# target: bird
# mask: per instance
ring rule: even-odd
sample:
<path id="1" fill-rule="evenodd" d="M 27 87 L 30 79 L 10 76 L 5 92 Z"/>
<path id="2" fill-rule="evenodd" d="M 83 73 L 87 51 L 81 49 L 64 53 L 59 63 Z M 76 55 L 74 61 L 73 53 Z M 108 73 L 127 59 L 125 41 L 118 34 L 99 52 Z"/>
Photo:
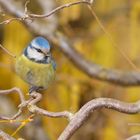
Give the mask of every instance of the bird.
<path id="1" fill-rule="evenodd" d="M 46 90 L 50 84 L 54 81 L 55 78 L 56 64 L 53 58 L 52 59 L 51 51 L 52 45 L 51 47 L 48 41 L 48 40 L 43 37 L 39 36 L 39 37 L 34 38 L 24 50 L 22 54 L 18 57 L 16 59 L 15 70 L 17 74 L 22 79 L 27 83 L 28 83 L 30 87 L 29 89 L 29 93 L 31 93 L 35 91 Z"/>

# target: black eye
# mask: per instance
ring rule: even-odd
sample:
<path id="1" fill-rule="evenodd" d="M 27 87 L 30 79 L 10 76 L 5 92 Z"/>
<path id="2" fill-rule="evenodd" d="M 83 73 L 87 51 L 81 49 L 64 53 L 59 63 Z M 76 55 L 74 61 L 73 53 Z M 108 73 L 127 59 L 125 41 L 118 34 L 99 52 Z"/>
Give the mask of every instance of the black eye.
<path id="1" fill-rule="evenodd" d="M 36 47 L 37 52 L 38 52 L 42 53 L 41 49 L 37 49 Z"/>

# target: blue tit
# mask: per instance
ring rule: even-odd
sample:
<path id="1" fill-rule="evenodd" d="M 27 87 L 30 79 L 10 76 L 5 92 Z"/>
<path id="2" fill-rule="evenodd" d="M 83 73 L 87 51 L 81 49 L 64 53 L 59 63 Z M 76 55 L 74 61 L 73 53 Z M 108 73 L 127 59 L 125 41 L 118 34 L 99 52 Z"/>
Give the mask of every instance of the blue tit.
<path id="1" fill-rule="evenodd" d="M 36 38 L 31 41 L 31 42 L 24 51 L 23 54 L 16 59 L 16 66 L 15 64 L 16 73 L 25 81 L 30 85 L 30 89 L 29 91 L 30 93 L 34 91 L 43 90 L 48 88 L 48 87 L 52 82 L 55 78 L 55 76 L 56 64 L 51 55 L 51 47 L 49 43 L 45 38 L 41 37 L 36 37 Z"/>

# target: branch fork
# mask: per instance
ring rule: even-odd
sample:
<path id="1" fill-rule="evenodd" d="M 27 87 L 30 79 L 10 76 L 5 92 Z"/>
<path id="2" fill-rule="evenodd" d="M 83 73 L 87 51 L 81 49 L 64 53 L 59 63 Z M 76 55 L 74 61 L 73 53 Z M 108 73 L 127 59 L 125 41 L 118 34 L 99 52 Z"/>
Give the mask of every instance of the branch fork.
<path id="1" fill-rule="evenodd" d="M 92 100 L 88 102 L 75 113 L 74 114 L 68 111 L 56 112 L 51 112 L 38 107 L 36 104 L 42 99 L 42 95 L 41 94 L 37 92 L 33 92 L 30 94 L 30 98 L 27 100 L 25 100 L 24 96 L 20 89 L 16 87 L 8 90 L 0 90 L 0 93 L 1 95 L 10 94 L 16 91 L 18 94 L 20 98 L 21 104 L 17 107 L 19 107 L 18 112 L 12 117 L 9 118 L 4 116 L 0 116 L 0 119 L 5 120 L 15 120 L 22 115 L 23 112 L 22 112 L 25 107 L 34 117 L 37 115 L 42 115 L 47 117 L 60 118 L 67 118 L 67 119 L 69 122 L 67 126 L 64 130 L 60 135 L 58 139 L 59 140 L 67 140 L 71 138 L 73 134 L 77 131 L 77 129 L 81 127 L 88 118 L 89 115 L 94 111 L 98 109 L 103 108 L 112 109 L 122 113 L 129 114 L 136 114 L 140 113 L 140 101 L 138 101 L 134 103 L 127 103 L 117 100 L 109 98 L 97 98 Z"/>

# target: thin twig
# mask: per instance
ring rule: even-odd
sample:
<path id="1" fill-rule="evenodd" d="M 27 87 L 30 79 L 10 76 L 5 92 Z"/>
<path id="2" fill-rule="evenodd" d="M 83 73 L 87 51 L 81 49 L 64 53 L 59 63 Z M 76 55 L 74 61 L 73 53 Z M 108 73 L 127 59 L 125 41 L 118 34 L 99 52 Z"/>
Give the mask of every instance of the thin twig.
<path id="1" fill-rule="evenodd" d="M 73 114 L 72 113 L 67 111 L 59 112 L 50 112 L 46 110 L 40 108 L 35 105 L 42 99 L 42 95 L 40 93 L 36 92 L 32 92 L 30 96 L 34 99 L 28 104 L 28 108 L 31 113 L 36 113 L 37 114 L 46 116 L 51 117 L 64 117 L 68 119 L 69 120 L 71 120 L 73 116 Z"/>
<path id="2" fill-rule="evenodd" d="M 36 114 L 40 115 L 44 115 L 44 116 L 56 118 L 60 117 L 67 118 L 69 121 L 73 118 L 74 114 L 71 114 L 73 113 L 67 111 L 59 112 L 51 112 L 38 107 L 35 105 L 31 105 L 31 103 L 28 107 L 29 111 Z"/>
<path id="3" fill-rule="evenodd" d="M 19 108 L 16 114 L 15 114 L 11 117 L 0 116 L 0 119 L 5 120 L 13 120 L 18 118 L 22 113 L 22 109 L 27 105 L 26 101 L 22 92 L 19 88 L 15 87 L 7 90 L 0 90 L 0 95 L 4 95 L 11 94 L 15 92 L 17 92 L 18 96 L 19 94 L 20 101 L 21 103 L 19 104 L 22 104 Z"/>
<path id="4" fill-rule="evenodd" d="M 62 5 L 58 7 L 46 14 L 41 15 L 35 14 L 28 14 L 28 11 L 27 6 L 30 1 L 31 0 L 27 0 L 29 1 L 26 1 L 24 9 L 24 15 L 21 17 L 7 19 L 7 20 L 0 22 L 1 26 L 3 24 L 7 24 L 15 20 L 23 21 L 27 19 L 31 20 L 32 18 L 32 20 L 36 18 L 45 18 L 50 16 L 65 8 L 67 8 L 75 5 L 84 4 L 90 5 L 92 3 L 89 1 L 81 1 L 73 2 Z"/>
<path id="5" fill-rule="evenodd" d="M 0 48 L 5 52 L 12 57 L 16 58 L 16 55 L 15 55 L 5 48 L 0 44 Z M 14 19 L 15 19 L 15 18 L 14 17 Z M 12 20 L 12 19 L 11 18 L 11 20 Z"/>
<path id="6" fill-rule="evenodd" d="M 30 0 L 28 0 L 25 2 L 25 7 L 24 5 L 25 8 L 24 10 L 25 16 L 28 12 L 28 8 L 27 7 L 30 2 Z"/>
<path id="7" fill-rule="evenodd" d="M 15 87 L 10 89 L 4 90 L 0 90 L 0 95 L 4 95 L 11 94 L 15 92 L 17 92 L 19 95 L 21 103 L 25 102 L 25 100 L 24 96 L 22 92 L 19 88 Z"/>
<path id="8" fill-rule="evenodd" d="M 111 35 L 110 34 L 105 28 L 96 14 L 91 6 L 92 5 L 87 5 L 89 10 L 90 10 L 91 13 L 94 17 L 99 25 L 106 35 L 113 45 L 120 53 L 131 66 L 133 68 L 138 71 L 140 70 L 137 68 L 137 67 L 132 61 L 126 54 L 124 51 L 123 49 L 122 51 L 122 49 L 118 47 L 117 43 L 115 42 L 114 41 Z"/>
<path id="9" fill-rule="evenodd" d="M 62 5 L 56 8 L 50 12 L 46 14 L 41 15 L 33 14 L 28 14 L 29 17 L 34 18 L 45 18 L 50 16 L 63 9 L 66 8 L 70 7 L 75 5 L 84 4 L 90 5 L 91 3 L 87 1 L 76 1 L 78 2 L 73 2 Z"/>
<path id="10" fill-rule="evenodd" d="M 1 22 L 0 21 L 0 25 L 7 24 L 8 24 L 13 21 L 20 20 L 21 22 L 22 18 L 11 18 L 6 20 L 5 20 Z"/>

